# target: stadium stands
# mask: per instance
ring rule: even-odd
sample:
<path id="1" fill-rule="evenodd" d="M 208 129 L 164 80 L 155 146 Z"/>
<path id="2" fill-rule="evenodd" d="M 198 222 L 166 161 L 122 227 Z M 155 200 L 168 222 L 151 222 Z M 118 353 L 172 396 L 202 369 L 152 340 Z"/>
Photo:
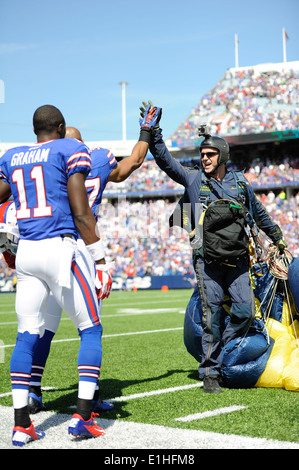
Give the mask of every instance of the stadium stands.
<path id="1" fill-rule="evenodd" d="M 252 134 L 275 131 L 285 131 L 299 128 L 299 61 L 280 64 L 266 64 L 250 67 L 245 67 L 228 69 L 224 75 L 210 91 L 203 96 L 199 104 L 192 109 L 190 115 L 180 125 L 170 138 L 173 146 L 186 146 L 198 141 L 197 130 L 199 125 L 208 123 L 211 127 L 211 132 L 214 136 L 220 133 L 222 137 L 232 135 Z"/>
<path id="2" fill-rule="evenodd" d="M 164 199 L 159 199 L 148 201 L 131 202 L 127 198 L 113 207 L 108 201 L 103 202 L 101 214 L 101 232 L 107 248 L 107 256 L 116 257 L 116 274 L 125 276 L 129 268 L 135 274 L 141 276 L 147 274 L 154 275 L 168 275 L 175 274 L 184 275 L 192 272 L 191 259 L 191 251 L 186 234 L 178 232 L 169 235 L 167 228 L 168 219 L 177 202 L 170 202 Z M 268 194 L 262 193 L 259 197 L 272 217 L 279 223 L 284 233 L 293 256 L 299 256 L 298 234 L 299 192 L 288 200 L 282 199 L 280 193 L 276 196 L 271 190 Z"/>
<path id="3" fill-rule="evenodd" d="M 256 193 L 276 222 L 281 226 L 293 256 L 299 257 L 298 231 L 299 225 L 299 61 L 280 64 L 267 64 L 228 70 L 214 88 L 203 97 L 198 105 L 194 107 L 188 117 L 178 128 L 167 142 L 172 153 L 184 148 L 184 153 L 177 153 L 183 164 L 192 166 L 199 163 L 197 126 L 204 123 L 210 123 L 212 134 L 219 134 L 228 139 L 245 135 L 262 136 L 261 144 L 266 133 L 281 132 L 285 137 L 278 142 L 275 135 L 271 137 L 271 144 L 255 146 L 247 144 L 240 147 L 234 145 L 231 149 L 232 158 L 231 165 L 235 168 L 245 168 L 245 174 L 254 187 Z M 168 230 L 168 219 L 174 208 L 179 197 L 183 192 L 183 187 L 168 178 L 158 167 L 150 155 L 146 162 L 124 182 L 120 184 L 108 183 L 105 192 L 100 214 L 101 218 L 100 232 L 105 244 L 108 258 L 116 258 L 115 275 L 127 279 L 135 276 L 192 275 L 191 251 L 186 235 L 177 232 L 170 234 Z M 100 146 L 111 149 L 117 158 L 129 156 L 134 142 L 116 142 L 87 142 L 91 149 Z M 14 274 L 0 258 L 0 287 L 13 278 Z M 0 155 L 9 148 L 17 144 L 0 143 Z M 292 131 L 292 135 L 285 136 L 286 131 Z"/>
<path id="4" fill-rule="evenodd" d="M 167 228 L 168 218 L 177 203 L 162 199 L 131 202 L 127 198 L 114 205 L 107 199 L 103 200 L 101 211 L 101 219 L 100 230 L 106 249 L 107 259 L 116 259 L 115 276 L 121 276 L 124 280 L 129 277 L 149 275 L 153 276 L 168 275 L 181 275 L 192 274 L 191 250 L 186 234 L 178 232 L 169 235 Z M 298 219 L 299 213 L 299 192 L 288 200 L 284 199 L 270 191 L 266 194 L 262 193 L 259 197 L 272 217 L 279 223 L 284 233 L 293 256 L 299 257 L 298 233 L 299 229 Z M 14 274 L 6 265 L 4 260 L 0 260 L 0 289 L 3 280 L 12 279 Z"/>
<path id="5" fill-rule="evenodd" d="M 105 192 L 106 197 L 112 197 L 122 193 L 132 197 L 132 194 L 140 197 L 144 196 L 144 193 L 149 193 L 153 196 L 158 192 L 162 192 L 168 196 L 181 194 L 183 190 L 182 186 L 167 177 L 167 175 L 161 171 L 153 160 L 145 162 L 139 170 L 135 172 L 124 182 L 116 184 L 108 183 Z M 299 185 L 299 160 L 298 163 L 298 168 L 294 167 L 297 162 L 282 162 L 278 165 L 272 164 L 270 161 L 267 167 L 261 161 L 252 161 L 253 165 L 244 174 L 255 188 L 263 187 L 265 189 L 277 186 L 279 188 L 288 185 Z"/>

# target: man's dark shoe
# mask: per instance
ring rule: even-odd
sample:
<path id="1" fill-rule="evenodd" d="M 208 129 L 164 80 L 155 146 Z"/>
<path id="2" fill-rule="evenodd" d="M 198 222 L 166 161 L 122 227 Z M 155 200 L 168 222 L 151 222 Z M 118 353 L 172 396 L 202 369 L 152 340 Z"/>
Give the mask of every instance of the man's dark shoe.
<path id="1" fill-rule="evenodd" d="M 42 401 L 42 395 L 38 396 L 34 393 L 29 393 L 28 398 L 28 405 L 29 413 L 31 414 L 35 414 L 41 411 L 47 410 L 46 409 Z"/>
<path id="2" fill-rule="evenodd" d="M 206 393 L 219 393 L 223 391 L 219 385 L 218 377 L 214 376 L 208 376 L 203 379 L 203 391 Z"/>

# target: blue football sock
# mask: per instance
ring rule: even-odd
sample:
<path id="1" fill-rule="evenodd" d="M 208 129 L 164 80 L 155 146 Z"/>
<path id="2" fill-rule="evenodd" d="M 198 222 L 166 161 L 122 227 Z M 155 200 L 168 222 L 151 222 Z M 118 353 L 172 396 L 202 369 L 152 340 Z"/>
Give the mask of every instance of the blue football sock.
<path id="1" fill-rule="evenodd" d="M 40 387 L 43 373 L 45 366 L 50 350 L 52 340 L 55 334 L 51 331 L 45 329 L 44 335 L 40 338 L 39 338 L 34 352 L 32 364 L 31 378 L 30 383 L 30 387 Z"/>

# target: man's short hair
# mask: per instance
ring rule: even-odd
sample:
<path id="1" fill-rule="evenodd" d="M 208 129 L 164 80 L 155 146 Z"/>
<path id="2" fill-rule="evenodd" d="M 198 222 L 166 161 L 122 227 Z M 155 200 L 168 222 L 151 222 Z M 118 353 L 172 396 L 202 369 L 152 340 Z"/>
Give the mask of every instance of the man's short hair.
<path id="1" fill-rule="evenodd" d="M 33 128 L 36 135 L 42 131 L 52 132 L 54 130 L 62 123 L 65 125 L 65 121 L 64 117 L 58 108 L 54 106 L 50 105 L 44 105 L 36 109 L 33 116 Z"/>

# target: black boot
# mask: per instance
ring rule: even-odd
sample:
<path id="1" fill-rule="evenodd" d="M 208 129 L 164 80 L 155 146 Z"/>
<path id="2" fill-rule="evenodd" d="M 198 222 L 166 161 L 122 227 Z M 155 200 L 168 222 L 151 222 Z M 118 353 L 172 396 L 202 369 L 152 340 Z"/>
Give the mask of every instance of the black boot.
<path id="1" fill-rule="evenodd" d="M 203 391 L 206 393 L 219 393 L 223 391 L 219 385 L 219 380 L 217 376 L 208 376 L 203 378 Z"/>

